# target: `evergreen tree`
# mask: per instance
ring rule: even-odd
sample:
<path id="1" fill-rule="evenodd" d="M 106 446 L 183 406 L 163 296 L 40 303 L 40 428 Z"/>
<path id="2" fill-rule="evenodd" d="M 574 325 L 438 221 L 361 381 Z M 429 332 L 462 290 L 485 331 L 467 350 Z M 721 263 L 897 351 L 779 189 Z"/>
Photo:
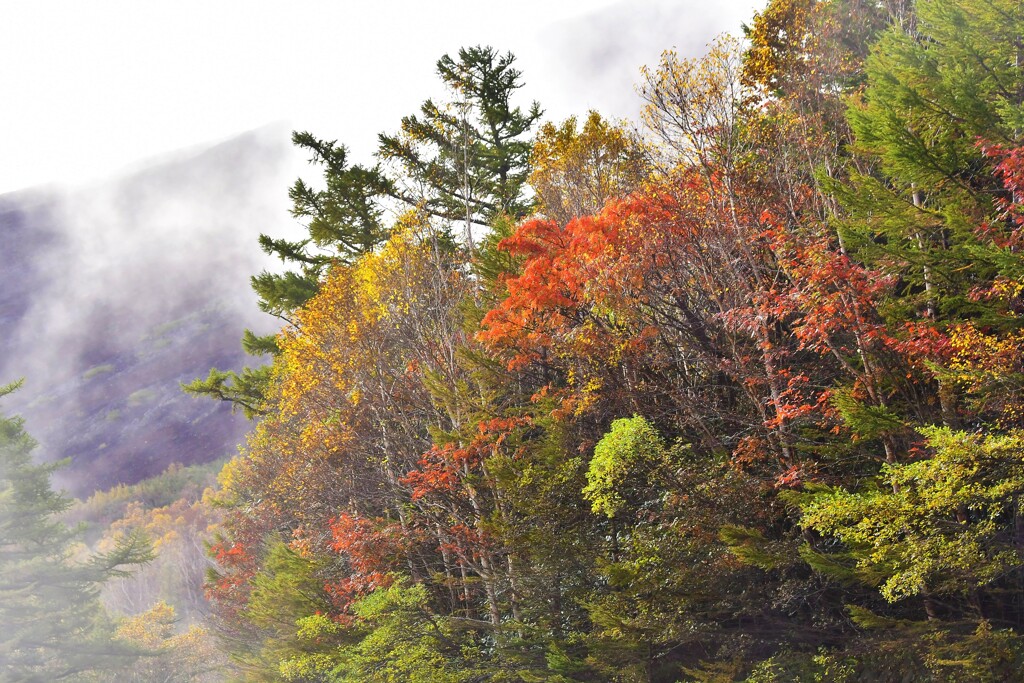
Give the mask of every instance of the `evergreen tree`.
<path id="1" fill-rule="evenodd" d="M 295 676 L 286 676 L 286 680 L 325 680 L 312 672 L 325 666 L 326 654 L 338 644 L 334 633 L 318 633 L 316 637 L 304 637 L 311 623 L 317 623 L 316 616 L 326 614 L 330 608 L 329 596 L 324 591 L 324 578 L 318 575 L 318 563 L 302 557 L 278 539 L 269 539 L 260 571 L 253 577 L 251 593 L 241 616 L 239 633 L 221 633 L 236 671 L 241 679 L 247 681 L 265 680 L 265 673 L 280 667 L 283 672 L 291 671 Z"/>
<path id="2" fill-rule="evenodd" d="M 305 132 L 293 132 L 292 143 L 310 153 L 310 162 L 323 167 L 323 189 L 316 189 L 299 178 L 289 191 L 293 216 L 306 222 L 308 236 L 296 242 L 260 234 L 260 248 L 294 269 L 277 274 L 266 270 L 250 278 L 261 310 L 290 323 L 290 314 L 316 294 L 322 276 L 331 264 L 351 265 L 354 259 L 379 247 L 387 238 L 390 231 L 383 219 L 383 199 L 390 197 L 426 210 L 428 214 L 451 222 L 466 221 L 466 242 L 472 248 L 472 224 L 487 225 L 502 214 L 521 219 L 533 206 L 524 196 L 532 142 L 526 135 L 542 114 L 536 101 L 526 113 L 510 104 L 510 98 L 522 85 L 520 72 L 513 68 L 514 55 L 479 46 L 461 49 L 457 61 L 445 54 L 437 63 L 438 74 L 457 100 L 440 106 L 429 100 L 421 107 L 423 118 L 404 117 L 399 135 L 380 135 L 380 158 L 397 162 L 402 173 L 401 180 L 389 177 L 379 168 L 348 164 L 346 147 Z M 181 385 L 187 393 L 229 402 L 250 418 L 261 414 L 264 395 L 270 380 L 270 365 L 243 368 L 240 372 L 211 369 L 207 376 Z M 274 335 L 259 336 L 247 330 L 242 339 L 243 350 L 254 356 L 276 355 L 278 351 Z M 440 236 L 445 243 L 451 243 L 447 231 Z"/>
<path id="3" fill-rule="evenodd" d="M 323 189 L 316 189 L 299 178 L 289 190 L 293 216 L 304 221 L 308 236 L 298 241 L 277 239 L 265 234 L 260 234 L 259 243 L 264 252 L 293 269 L 278 273 L 265 270 L 251 278 L 251 286 L 258 296 L 259 309 L 289 323 L 291 314 L 317 292 L 321 278 L 331 263 L 351 264 L 358 256 L 371 252 L 386 240 L 389 231 L 382 220 L 381 197 L 392 191 L 392 184 L 377 167 L 369 168 L 347 164 L 347 148 L 334 141 L 321 140 L 306 132 L 293 132 L 292 143 L 310 153 L 310 162 L 323 167 Z M 250 419 L 260 414 L 264 393 L 270 380 L 270 365 L 243 368 L 240 372 L 211 369 L 207 376 L 182 385 L 185 392 L 230 402 Z M 243 351 L 256 357 L 277 355 L 278 349 L 274 335 L 258 335 L 246 329 L 242 341 Z"/>
<path id="4" fill-rule="evenodd" d="M 855 150 L 875 167 L 872 172 L 853 175 L 853 187 L 840 193 L 852 216 L 847 241 L 862 259 L 900 277 L 899 306 L 891 309 L 896 315 L 941 320 L 973 318 L 987 312 L 969 300 L 970 289 L 993 274 L 992 254 L 987 254 L 978 239 L 977 228 L 993 211 L 993 198 L 1001 194 L 1001 183 L 988 167 L 982 144 L 1018 145 L 1024 113 L 1024 70 L 1020 67 L 1024 18 L 1020 4 L 1011 0 L 952 0 L 917 4 L 915 32 L 896 27 L 881 36 L 866 64 L 868 83 L 862 100 L 851 107 L 848 118 L 856 138 Z"/>
<path id="5" fill-rule="evenodd" d="M 457 60 L 446 54 L 437 62 L 437 73 L 453 96 L 452 102 L 440 104 L 428 99 L 421 107 L 421 117 L 414 115 L 403 118 L 400 133 L 393 135 L 380 134 L 379 156 L 384 160 L 398 162 L 408 180 L 403 186 L 396 186 L 394 197 L 415 206 L 422 206 L 430 214 L 448 221 L 466 223 L 467 240 L 471 240 L 470 224 L 487 225 L 503 213 L 519 219 L 530 211 L 531 203 L 522 195 L 529 173 L 529 160 L 532 143 L 526 136 L 541 115 L 540 107 L 535 101 L 526 112 L 511 104 L 511 96 L 522 86 L 521 73 L 513 67 L 515 59 L 511 53 L 500 54 L 491 46 L 460 49 Z"/>
<path id="6" fill-rule="evenodd" d="M 80 561 L 72 559 L 77 532 L 63 524 L 57 517 L 70 506 L 70 500 L 50 487 L 50 476 L 61 464 L 35 465 L 30 456 L 36 442 L 23 430 L 23 420 L 0 415 L 0 625 L 0 680 L 48 682 L 58 680 L 77 680 L 90 672 L 114 671 L 130 663 L 138 654 L 137 648 L 113 640 L 113 628 L 98 601 L 99 587 L 109 578 L 125 575 L 132 566 L 144 563 L 153 557 L 148 543 L 142 536 L 126 536 L 113 551 Z M 0 397 L 16 389 L 18 383 L 0 387 Z"/>
<path id="7" fill-rule="evenodd" d="M 382 210 L 379 199 L 392 190 L 392 184 L 377 167 L 369 168 L 347 164 L 347 149 L 335 141 L 320 140 L 307 132 L 294 132 L 292 143 L 311 154 L 310 162 L 323 167 L 323 189 L 315 189 L 299 178 L 288 192 L 293 204 L 292 216 L 306 222 L 308 237 L 298 242 L 276 239 L 264 234 L 260 235 L 259 242 L 265 253 L 278 258 L 285 264 L 298 266 L 298 270 L 275 275 L 266 271 L 252 278 L 252 286 L 260 298 L 260 310 L 287 319 L 288 314 L 304 303 L 316 292 L 319 279 L 328 265 L 335 262 L 350 264 L 359 256 L 373 251 L 387 239 L 388 229 L 382 221 Z"/>

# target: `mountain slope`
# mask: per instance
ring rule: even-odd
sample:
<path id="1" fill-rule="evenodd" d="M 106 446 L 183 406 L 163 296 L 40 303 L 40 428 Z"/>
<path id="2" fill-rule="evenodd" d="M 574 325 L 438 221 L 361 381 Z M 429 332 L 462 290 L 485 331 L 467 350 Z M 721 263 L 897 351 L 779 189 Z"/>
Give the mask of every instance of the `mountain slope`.
<path id="1" fill-rule="evenodd" d="M 275 322 L 258 312 L 247 278 L 265 266 L 255 241 L 259 232 L 286 229 L 287 136 L 276 129 L 250 133 L 208 149 L 150 165 L 105 183 L 79 191 L 41 190 L 0 196 L 0 383 L 24 376 L 25 387 L 7 400 L 5 410 L 25 415 L 29 431 L 41 442 L 40 457 L 72 459 L 57 481 L 76 496 L 157 474 L 174 462 L 186 464 L 206 462 L 232 452 L 248 424 L 225 405 L 191 398 L 180 391 L 179 383 L 205 374 L 210 367 L 238 368 L 245 360 L 237 341 L 244 326 L 272 331 Z"/>

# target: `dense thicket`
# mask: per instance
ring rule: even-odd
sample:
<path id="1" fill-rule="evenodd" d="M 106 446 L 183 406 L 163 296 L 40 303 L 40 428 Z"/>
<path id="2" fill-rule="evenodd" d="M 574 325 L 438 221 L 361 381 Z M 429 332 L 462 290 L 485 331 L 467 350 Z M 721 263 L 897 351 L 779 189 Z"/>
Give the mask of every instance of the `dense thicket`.
<path id="1" fill-rule="evenodd" d="M 455 97 L 448 107 L 429 102 L 380 148 L 391 170 L 349 168 L 335 144 L 300 138 L 327 167 L 327 190 L 294 189 L 298 215 L 310 218 L 310 243 L 265 243 L 303 268 L 279 283 L 302 285 L 273 309 L 290 323 L 269 345 L 276 357 L 244 405 L 260 418 L 243 454 L 223 470 L 225 515 L 208 590 L 239 681 L 346 681 L 1009 680 L 1024 663 L 1024 436 L 1021 230 L 1024 225 L 1022 6 L 1014 0 L 932 0 L 918 5 L 837 0 L 773 0 L 749 27 L 747 44 L 721 37 L 698 60 L 667 53 L 642 81 L 644 134 L 633 133 L 596 115 L 541 127 L 528 165 L 525 141 L 539 114 L 509 104 L 520 80 L 510 58 L 479 47 L 439 61 L 439 73 Z M 406 210 L 385 225 L 382 212 L 359 209 L 370 195 L 400 199 Z"/>

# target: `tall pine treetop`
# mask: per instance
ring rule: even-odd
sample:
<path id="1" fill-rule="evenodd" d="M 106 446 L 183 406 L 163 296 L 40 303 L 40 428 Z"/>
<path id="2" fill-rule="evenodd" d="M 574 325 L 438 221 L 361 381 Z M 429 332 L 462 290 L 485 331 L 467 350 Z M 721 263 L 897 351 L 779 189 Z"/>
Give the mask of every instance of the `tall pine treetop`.
<path id="1" fill-rule="evenodd" d="M 540 104 L 533 102 L 527 111 L 511 104 L 512 95 L 522 86 L 521 73 L 513 67 L 515 57 L 509 52 L 501 54 L 491 46 L 460 49 L 456 59 L 446 54 L 437 62 L 437 72 L 451 94 L 451 100 L 440 105 L 428 99 L 421 107 L 420 115 L 403 117 L 400 132 L 394 135 L 380 134 L 378 154 L 383 160 L 397 162 L 408 180 L 397 188 L 396 197 L 412 205 L 422 206 L 432 215 L 453 222 L 467 221 L 479 225 L 486 225 L 503 213 L 519 219 L 529 213 L 532 203 L 524 197 L 524 188 L 529 172 L 529 157 L 532 143 L 527 134 L 541 116 Z"/>

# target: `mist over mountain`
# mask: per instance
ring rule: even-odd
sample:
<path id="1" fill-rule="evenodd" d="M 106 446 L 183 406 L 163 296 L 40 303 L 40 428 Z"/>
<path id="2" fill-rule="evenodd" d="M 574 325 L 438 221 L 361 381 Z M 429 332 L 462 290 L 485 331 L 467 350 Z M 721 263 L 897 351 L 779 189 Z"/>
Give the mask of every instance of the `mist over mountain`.
<path id="1" fill-rule="evenodd" d="M 29 432 L 42 443 L 36 456 L 48 460 L 69 457 L 72 463 L 57 476 L 57 484 L 80 496 L 119 483 L 131 483 L 162 471 L 171 463 L 200 464 L 233 452 L 248 423 L 225 405 L 184 395 L 178 384 L 205 374 L 211 366 L 238 369 L 246 360 L 238 342 L 242 329 L 275 330 L 276 321 L 259 312 L 247 279 L 268 264 L 255 242 L 259 233 L 287 230 L 288 132 L 268 127 L 206 149 L 184 153 L 149 164 L 97 185 L 75 190 L 39 189 L 0 196 L 0 383 L 23 377 L 26 385 L 6 400 L 5 411 L 24 415 Z"/>

